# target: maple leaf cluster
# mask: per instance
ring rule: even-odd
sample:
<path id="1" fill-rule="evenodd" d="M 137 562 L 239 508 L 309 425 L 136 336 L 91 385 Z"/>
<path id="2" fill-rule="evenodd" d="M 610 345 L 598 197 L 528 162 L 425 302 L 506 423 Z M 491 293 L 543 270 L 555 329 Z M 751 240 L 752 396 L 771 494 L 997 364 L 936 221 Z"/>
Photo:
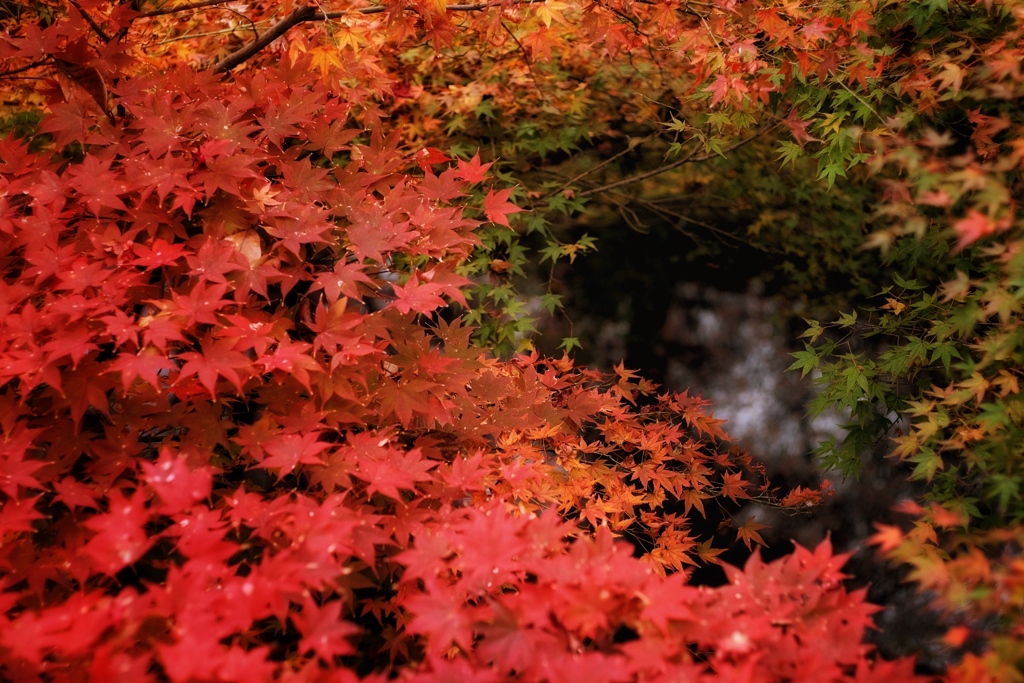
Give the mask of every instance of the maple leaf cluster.
<path id="1" fill-rule="evenodd" d="M 365 81 L 373 63 L 359 64 L 360 86 L 324 78 L 318 54 L 289 49 L 275 64 L 230 75 L 139 59 L 130 40 L 141 6 L 88 0 L 39 15 L 0 41 L 5 56 L 56 70 L 36 137 L 0 140 L 0 672 L 5 679 L 113 681 L 568 680 L 884 681 L 913 678 L 911 661 L 883 662 L 861 641 L 873 607 L 842 586 L 841 564 L 827 543 L 766 565 L 756 557 L 718 589 L 689 586 L 687 566 L 716 561 L 715 538 L 699 536 L 692 523 L 707 507 L 763 494 L 758 472 L 696 396 L 665 393 L 621 368 L 608 375 L 533 354 L 502 361 L 476 346 L 448 304 L 464 304 L 468 279 L 458 271 L 478 245 L 482 220 L 506 229 L 517 211 L 509 188 L 490 183 L 482 160 L 412 153 L 381 119 Z M 438 41 L 453 29 L 445 7 L 416 2 L 422 28 Z M 609 55 L 632 43 L 618 28 L 601 39 Z M 751 522 L 736 534 L 749 545 L 761 541 Z M 807 492 L 794 496 L 793 506 L 816 498 Z"/>
<path id="2" fill-rule="evenodd" d="M 947 673 L 946 680 L 957 682 L 1001 683 L 1020 676 L 1016 664 L 1024 655 L 1021 641 L 1024 636 L 1021 626 L 1024 610 L 1024 570 L 1017 555 L 1024 532 L 1019 524 L 1009 523 L 1000 528 L 969 530 L 967 517 L 961 512 L 932 503 L 926 508 L 913 501 L 904 501 L 897 510 L 910 516 L 910 524 L 896 525 L 876 524 L 876 532 L 869 540 L 892 561 L 908 568 L 908 578 L 937 597 L 937 606 L 950 616 L 952 626 L 943 637 L 944 646 L 963 652 L 961 661 Z M 989 642 L 989 648 L 979 649 L 976 643 Z"/>

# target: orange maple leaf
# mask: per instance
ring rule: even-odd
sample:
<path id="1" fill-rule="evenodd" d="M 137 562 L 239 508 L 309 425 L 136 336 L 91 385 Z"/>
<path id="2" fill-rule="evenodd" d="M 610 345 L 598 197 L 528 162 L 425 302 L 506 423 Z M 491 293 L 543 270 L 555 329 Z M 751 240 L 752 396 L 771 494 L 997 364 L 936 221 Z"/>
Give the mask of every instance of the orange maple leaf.
<path id="1" fill-rule="evenodd" d="M 763 529 L 768 528 L 768 525 L 758 523 L 752 518 L 748 518 L 737 530 L 737 537 L 743 541 L 750 550 L 755 543 L 759 545 L 768 547 L 758 532 Z"/>

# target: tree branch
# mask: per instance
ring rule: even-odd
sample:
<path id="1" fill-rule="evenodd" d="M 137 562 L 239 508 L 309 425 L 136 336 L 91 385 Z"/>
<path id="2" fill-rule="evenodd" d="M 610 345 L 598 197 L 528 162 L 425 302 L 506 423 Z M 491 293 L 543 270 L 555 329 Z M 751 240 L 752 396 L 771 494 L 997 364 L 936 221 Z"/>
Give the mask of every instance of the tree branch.
<path id="1" fill-rule="evenodd" d="M 305 6 L 297 9 L 272 27 L 256 40 L 224 58 L 214 66 L 214 72 L 221 73 L 228 71 L 245 62 L 296 25 L 309 21 L 321 21 L 337 19 L 352 14 L 372 15 L 385 12 L 387 8 L 382 4 L 358 9 L 324 12 L 315 7 Z M 501 0 L 491 0 L 493 1 L 468 4 L 454 4 L 446 6 L 446 12 L 463 12 L 480 11 L 505 5 Z M 526 5 L 543 3 L 547 0 L 514 0 L 513 5 Z M 161 12 L 168 13 L 185 9 L 181 8 Z M 203 3 L 195 3 L 193 7 L 203 5 Z M 207 4 L 219 4 L 219 0 Z"/>
<path id="2" fill-rule="evenodd" d="M 289 15 L 274 25 L 259 37 L 252 42 L 224 58 L 214 66 L 214 73 L 222 73 L 230 70 L 246 61 L 266 47 L 293 27 L 297 25 L 313 19 L 320 13 L 318 9 L 312 6 L 302 6 L 295 10 Z"/>
<path id="3" fill-rule="evenodd" d="M 23 66 L 0 72 L 0 78 L 22 73 L 41 66 L 51 63 L 51 57 L 47 56 L 42 59 L 32 62 Z"/>

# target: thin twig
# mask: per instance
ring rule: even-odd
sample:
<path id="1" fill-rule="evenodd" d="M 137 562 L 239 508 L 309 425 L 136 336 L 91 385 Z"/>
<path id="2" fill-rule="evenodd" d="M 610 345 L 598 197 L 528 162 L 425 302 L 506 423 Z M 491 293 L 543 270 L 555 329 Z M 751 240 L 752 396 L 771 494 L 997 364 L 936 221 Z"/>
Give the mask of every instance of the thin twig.
<path id="1" fill-rule="evenodd" d="M 538 91 L 541 91 L 542 89 L 534 73 L 530 56 L 521 42 L 511 29 L 501 20 L 501 26 L 517 45 L 532 80 Z"/>
<path id="2" fill-rule="evenodd" d="M 51 58 L 47 57 L 46 58 L 32 62 L 24 66 L 0 72 L 0 78 L 9 76 L 27 71 L 48 64 Z"/>
<path id="3" fill-rule="evenodd" d="M 578 197 L 583 197 L 628 185 L 634 184 L 666 172 L 688 163 L 695 163 L 709 160 L 735 150 L 749 143 L 764 133 L 767 129 L 761 129 L 751 136 L 738 142 L 719 153 L 697 156 L 691 154 L 683 158 L 645 173 L 585 191 L 576 195 Z"/>
<path id="4" fill-rule="evenodd" d="M 184 34 L 152 43 L 145 44 L 147 48 L 153 46 L 159 46 L 182 41 L 202 38 L 217 35 L 225 35 L 234 33 L 239 30 L 239 27 L 233 27 L 212 31 L 203 32 L 188 34 Z M 258 24 L 254 24 L 254 27 L 258 27 Z"/>
<path id="5" fill-rule="evenodd" d="M 648 37 L 639 30 L 640 24 L 639 20 L 624 13 L 610 6 L 604 5 L 599 2 L 595 2 L 595 5 L 604 9 L 616 15 L 620 18 L 630 23 L 638 35 Z"/>
<path id="6" fill-rule="evenodd" d="M 550 192 L 545 199 L 555 196 L 566 189 L 573 184 L 620 158 L 645 143 L 658 136 L 658 133 L 653 133 L 633 144 L 629 145 L 627 148 L 597 164 L 567 181 L 561 186 Z"/>
<path id="7" fill-rule="evenodd" d="M 892 128 L 887 124 L 885 119 L 880 114 L 873 105 L 847 86 L 840 78 L 836 77 L 833 80 L 837 83 L 850 94 L 870 110 L 876 117 L 878 121 L 892 132 Z"/>
<path id="8" fill-rule="evenodd" d="M 659 206 L 653 202 L 630 196 L 630 200 L 636 202 L 643 207 L 667 220 L 674 219 L 673 229 L 693 238 L 692 234 L 682 228 L 682 223 L 689 223 L 703 228 L 714 234 L 722 241 L 727 238 L 736 242 L 742 242 L 741 238 L 736 235 L 711 224 Z"/>
<path id="9" fill-rule="evenodd" d="M 225 8 L 225 10 L 238 16 L 243 21 L 248 23 L 251 31 L 254 35 L 254 39 L 258 39 L 260 36 L 256 23 L 249 17 L 243 13 L 231 8 Z"/>
<path id="10" fill-rule="evenodd" d="M 608 184 L 577 193 L 576 197 L 584 197 L 636 183 L 661 174 L 690 162 L 699 160 L 694 156 L 697 150 L 695 148 L 690 154 L 676 161 L 636 176 L 624 179 Z"/>
<path id="11" fill-rule="evenodd" d="M 138 18 L 148 18 L 181 12 L 189 11 L 217 5 L 226 4 L 235 0 L 201 0 L 199 1 L 175 7 L 155 10 L 150 11 L 140 14 Z"/>
<path id="12" fill-rule="evenodd" d="M 78 11 L 96 34 L 104 43 L 108 43 L 111 41 L 111 37 L 103 29 L 80 5 L 76 0 L 69 0 L 70 4 Z"/>

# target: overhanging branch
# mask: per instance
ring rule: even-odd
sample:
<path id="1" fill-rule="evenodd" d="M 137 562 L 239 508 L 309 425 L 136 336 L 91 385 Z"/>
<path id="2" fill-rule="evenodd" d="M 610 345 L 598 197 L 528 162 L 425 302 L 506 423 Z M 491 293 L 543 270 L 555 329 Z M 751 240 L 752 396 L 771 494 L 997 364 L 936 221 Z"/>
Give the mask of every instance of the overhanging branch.
<path id="1" fill-rule="evenodd" d="M 318 14 L 322 14 L 314 6 L 302 6 L 274 25 L 255 40 L 226 57 L 214 66 L 214 71 L 218 73 L 226 72 L 243 63 L 265 48 L 292 28 L 297 25 L 314 19 Z"/>
<path id="2" fill-rule="evenodd" d="M 375 5 L 370 7 L 330 12 L 323 12 L 316 7 L 306 6 L 297 9 L 269 29 L 257 39 L 224 58 L 213 67 L 215 72 L 220 73 L 228 71 L 245 62 L 295 26 L 308 21 L 321 21 L 338 19 L 351 14 L 371 15 L 385 12 L 388 8 L 382 5 Z M 500 7 L 508 4 L 500 1 L 494 1 L 466 4 L 454 4 L 446 6 L 446 12 L 464 12 L 481 11 L 494 7 Z M 526 5 L 543 3 L 547 0 L 516 0 L 511 5 Z M 192 6 L 206 6 L 201 3 L 196 3 Z M 219 4 L 219 2 L 208 2 L 209 5 Z M 170 13 L 176 9 L 163 13 Z"/>

